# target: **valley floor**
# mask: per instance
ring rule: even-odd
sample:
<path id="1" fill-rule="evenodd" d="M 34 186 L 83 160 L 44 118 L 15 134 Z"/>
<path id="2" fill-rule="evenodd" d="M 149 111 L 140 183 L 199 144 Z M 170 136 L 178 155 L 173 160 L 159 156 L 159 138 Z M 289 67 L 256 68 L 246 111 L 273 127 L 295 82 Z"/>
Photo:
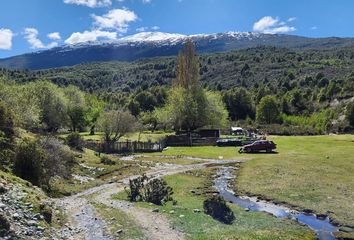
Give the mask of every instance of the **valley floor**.
<path id="1" fill-rule="evenodd" d="M 109 156 L 118 163 L 112 166 L 102 165 L 92 151 L 86 150 L 81 157 L 80 168 L 76 169 L 77 175 L 86 181 L 65 182 L 58 184 L 58 193 L 73 194 L 70 196 L 54 199 L 54 205 L 63 210 L 63 216 L 57 225 L 50 228 L 53 239 L 259 239 L 316 239 L 315 233 L 310 229 L 288 218 L 276 218 L 266 213 L 246 211 L 241 207 L 230 205 L 237 219 L 230 225 L 222 224 L 203 213 L 203 201 L 207 196 L 216 192 L 212 185 L 216 172 L 216 168 L 222 165 L 230 165 L 237 169 L 235 182 L 230 186 L 237 194 L 254 196 L 302 211 L 312 211 L 317 214 L 328 215 L 334 223 L 340 225 L 341 233 L 336 233 L 339 238 L 353 238 L 354 220 L 354 179 L 351 175 L 354 171 L 354 135 L 333 136 L 289 137 L 269 137 L 278 144 L 277 154 L 239 154 L 236 147 L 219 147 L 170 148 L 163 152 L 122 158 L 118 160 L 117 156 Z M 153 177 L 163 177 L 174 190 L 175 205 L 169 202 L 164 207 L 145 203 L 129 203 L 124 189 L 129 184 L 129 179 L 144 172 Z"/>

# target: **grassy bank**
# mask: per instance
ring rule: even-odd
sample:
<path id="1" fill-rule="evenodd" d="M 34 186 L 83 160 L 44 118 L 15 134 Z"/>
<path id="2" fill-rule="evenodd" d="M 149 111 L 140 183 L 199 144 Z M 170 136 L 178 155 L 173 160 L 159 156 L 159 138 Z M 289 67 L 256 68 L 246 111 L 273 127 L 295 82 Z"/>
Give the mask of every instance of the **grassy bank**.
<path id="1" fill-rule="evenodd" d="M 207 188 L 210 183 L 210 169 L 208 170 L 198 171 L 188 174 L 179 174 L 165 177 L 166 182 L 174 189 L 174 198 L 178 203 L 174 207 L 170 202 L 163 206 L 150 205 L 146 203 L 137 203 L 139 206 L 149 208 L 158 208 L 168 216 L 173 225 L 185 232 L 189 239 L 314 239 L 314 234 L 307 228 L 299 225 L 288 219 L 278 219 L 264 213 L 248 212 L 236 206 L 231 206 L 234 212 L 236 219 L 232 225 L 225 225 L 202 213 L 194 213 L 193 209 L 199 209 L 203 211 L 203 202 L 205 198 L 203 191 Z M 124 192 L 114 197 L 126 200 L 126 194 Z M 190 190 L 194 190 L 197 194 L 193 194 Z"/>
<path id="2" fill-rule="evenodd" d="M 132 175 L 142 174 L 149 169 L 149 164 L 145 163 L 122 161 L 116 157 L 111 155 L 101 154 L 101 157 L 105 157 L 111 160 L 113 164 L 105 164 L 101 162 L 101 158 L 93 151 L 85 148 L 83 152 L 76 152 L 77 155 L 76 159 L 77 163 L 73 169 L 73 177 L 66 179 L 56 179 L 52 181 L 52 192 L 49 194 L 53 197 L 59 197 L 74 194 L 93 187 L 109 182 L 118 180 L 126 177 Z"/>

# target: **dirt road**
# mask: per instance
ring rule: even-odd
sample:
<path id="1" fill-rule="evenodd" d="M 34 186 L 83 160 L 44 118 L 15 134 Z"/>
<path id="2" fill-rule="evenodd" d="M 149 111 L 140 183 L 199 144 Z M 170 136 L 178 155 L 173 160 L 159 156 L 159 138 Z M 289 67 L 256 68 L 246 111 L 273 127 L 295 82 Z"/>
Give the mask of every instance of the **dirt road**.
<path id="1" fill-rule="evenodd" d="M 148 209 L 139 208 L 128 202 L 124 201 L 112 200 L 111 196 L 120 192 L 129 184 L 129 180 L 138 176 L 130 176 L 116 183 L 105 184 L 85 191 L 75 195 L 57 200 L 56 204 L 63 209 L 68 219 L 68 223 L 63 227 L 59 233 L 58 239 L 62 239 L 77 240 L 81 239 L 94 240 L 107 240 L 116 239 L 116 236 L 112 236 L 107 230 L 109 224 L 99 217 L 94 207 L 91 203 L 94 202 L 106 205 L 108 207 L 118 209 L 124 212 L 134 220 L 137 225 L 141 227 L 141 229 L 144 234 L 144 239 L 151 240 L 156 240 L 173 239 L 180 240 L 185 239 L 184 234 L 173 226 L 163 214 L 150 212 Z M 155 178 L 171 175 L 192 170 L 202 169 L 211 164 L 239 163 L 241 161 L 235 160 L 228 160 L 228 161 L 208 159 L 205 163 L 189 165 L 161 165 L 157 168 L 148 172 L 147 176 Z"/>

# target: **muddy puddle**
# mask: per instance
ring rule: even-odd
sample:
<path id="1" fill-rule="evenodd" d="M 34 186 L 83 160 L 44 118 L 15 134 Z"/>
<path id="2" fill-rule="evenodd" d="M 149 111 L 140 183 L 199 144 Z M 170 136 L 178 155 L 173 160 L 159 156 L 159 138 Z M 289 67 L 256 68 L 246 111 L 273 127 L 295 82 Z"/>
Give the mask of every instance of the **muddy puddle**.
<path id="1" fill-rule="evenodd" d="M 307 226 L 313 230 L 317 235 L 318 239 L 323 240 L 335 240 L 333 233 L 338 231 L 338 227 L 331 224 L 329 218 L 321 219 L 317 218 L 315 215 L 302 213 L 283 206 L 275 205 L 274 203 L 263 201 L 258 200 L 257 198 L 242 196 L 235 196 L 234 192 L 229 188 L 229 182 L 234 179 L 233 173 L 234 167 L 223 167 L 217 172 L 217 177 L 214 181 L 214 187 L 226 201 L 237 205 L 243 208 L 248 211 L 266 212 L 271 214 L 279 218 L 290 218 L 303 224 Z"/>

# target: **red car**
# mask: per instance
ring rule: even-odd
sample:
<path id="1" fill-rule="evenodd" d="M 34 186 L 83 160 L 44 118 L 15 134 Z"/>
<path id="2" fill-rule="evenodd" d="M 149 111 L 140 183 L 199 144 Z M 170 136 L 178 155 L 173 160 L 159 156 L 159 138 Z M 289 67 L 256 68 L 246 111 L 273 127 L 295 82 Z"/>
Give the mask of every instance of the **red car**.
<path id="1" fill-rule="evenodd" d="M 261 141 L 256 141 L 251 144 L 246 145 L 241 148 L 240 147 L 239 153 L 242 153 L 247 152 L 245 153 L 257 152 L 261 151 L 272 152 L 275 148 L 276 150 L 276 145 L 273 141 L 263 140 L 259 140 Z"/>

